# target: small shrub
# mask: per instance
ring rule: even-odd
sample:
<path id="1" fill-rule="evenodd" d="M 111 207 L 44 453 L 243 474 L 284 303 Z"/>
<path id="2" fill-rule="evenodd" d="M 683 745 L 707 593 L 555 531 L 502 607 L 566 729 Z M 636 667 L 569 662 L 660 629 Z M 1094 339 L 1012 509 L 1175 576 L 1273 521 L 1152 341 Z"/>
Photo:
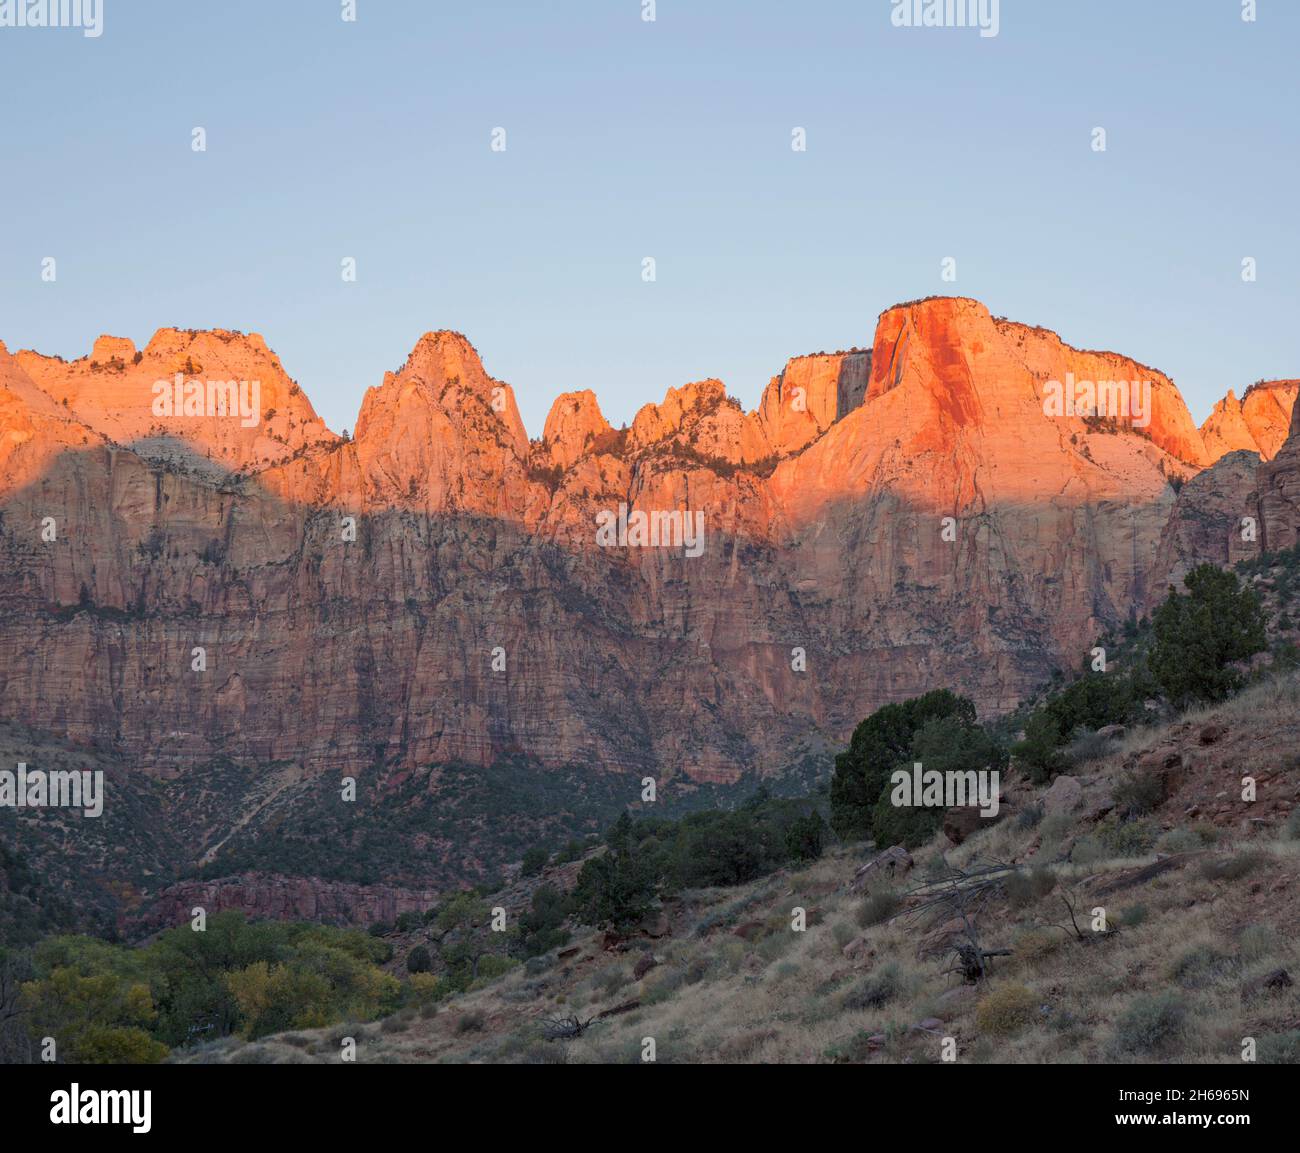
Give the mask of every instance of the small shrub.
<path id="1" fill-rule="evenodd" d="M 489 982 L 497 979 L 518 966 L 519 962 L 511 958 L 494 954 L 486 954 L 479 958 L 476 981 Z"/>
<path id="2" fill-rule="evenodd" d="M 538 1042 L 527 1048 L 521 1056 L 521 1063 L 530 1065 L 553 1064 L 568 1064 L 568 1051 L 564 1046 Z"/>
<path id="3" fill-rule="evenodd" d="M 669 1000 L 686 984 L 686 969 L 675 966 L 662 965 L 649 972 L 643 980 L 641 1000 L 644 1005 L 660 1004 Z"/>
<path id="4" fill-rule="evenodd" d="M 1112 858 L 1131 858 L 1146 856 L 1154 846 L 1157 834 L 1155 827 L 1148 821 L 1135 820 L 1123 821 L 1110 817 L 1099 826 L 1094 834 L 1080 839 L 1076 844 L 1071 857 L 1072 861 L 1085 865 Z"/>
<path id="5" fill-rule="evenodd" d="M 787 930 L 783 930 L 770 933 L 758 942 L 756 951 L 760 957 L 769 962 L 774 961 L 790 948 L 796 941 L 798 934 Z"/>
<path id="6" fill-rule="evenodd" d="M 412 974 L 428 973 L 432 967 L 432 961 L 428 948 L 423 945 L 417 945 L 407 956 L 406 965 L 408 972 Z"/>
<path id="7" fill-rule="evenodd" d="M 832 937 L 837 947 L 842 949 L 850 943 L 857 935 L 853 926 L 847 921 L 838 921 L 832 927 Z"/>
<path id="8" fill-rule="evenodd" d="M 1071 828 L 1071 820 L 1067 814 L 1057 813 L 1043 818 L 1039 827 L 1041 839 L 1044 846 L 1052 846 L 1057 845 L 1068 835 Z"/>
<path id="9" fill-rule="evenodd" d="M 1070 860 L 1075 863 L 1086 866 L 1092 865 L 1107 859 L 1111 856 L 1110 852 L 1099 837 L 1090 835 L 1082 838 L 1076 842 L 1070 856 Z"/>
<path id="10" fill-rule="evenodd" d="M 1181 828 L 1175 828 L 1163 834 L 1157 842 L 1156 847 L 1159 851 L 1168 854 L 1176 854 L 1198 851 L 1205 846 L 1199 835 L 1191 829 Z"/>
<path id="11" fill-rule="evenodd" d="M 1269 860 L 1266 854 L 1259 850 L 1248 850 L 1230 857 L 1212 858 L 1202 862 L 1201 872 L 1206 879 L 1214 881 L 1235 881 L 1255 872 Z"/>
<path id="12" fill-rule="evenodd" d="M 1079 767 L 1106 756 L 1114 748 L 1110 737 L 1101 736 L 1094 732 L 1087 732 L 1078 737 L 1064 750 L 1064 754 L 1072 767 Z"/>
<path id="13" fill-rule="evenodd" d="M 851 991 L 844 999 L 843 1006 L 846 1011 L 874 1010 L 881 1008 L 897 996 L 902 984 L 900 971 L 897 964 L 891 963 L 882 967 L 855 990 Z"/>
<path id="14" fill-rule="evenodd" d="M 869 1040 L 872 1035 L 868 1030 L 860 1030 L 851 1037 L 829 1046 L 824 1050 L 823 1055 L 832 1064 L 860 1064 L 867 1060 L 873 1051 Z"/>
<path id="15" fill-rule="evenodd" d="M 882 889 L 867 896 L 857 913 L 856 920 L 859 927 L 866 928 L 883 923 L 899 909 L 902 899 L 891 889 Z"/>
<path id="16" fill-rule="evenodd" d="M 1052 870 L 1043 866 L 1036 866 L 1028 871 L 1013 873 L 1007 876 L 1004 882 L 1009 901 L 1016 908 L 1023 908 L 1040 900 L 1052 892 L 1056 885 L 1056 878 Z"/>
<path id="17" fill-rule="evenodd" d="M 718 1047 L 718 1055 L 728 1063 L 737 1063 L 747 1060 L 766 1042 L 778 1036 L 777 1031 L 770 1029 L 752 1029 L 724 1040 Z"/>
<path id="18" fill-rule="evenodd" d="M 1258 961 L 1275 954 L 1279 944 L 1276 933 L 1270 926 L 1259 924 L 1251 924 L 1242 929 L 1238 941 L 1241 957 L 1248 962 Z"/>
<path id="19" fill-rule="evenodd" d="M 521 868 L 521 876 L 532 876 L 540 873 L 548 863 L 550 854 L 547 849 L 541 846 L 533 845 L 524 853 Z"/>
<path id="20" fill-rule="evenodd" d="M 1064 940 L 1064 935 L 1043 929 L 1026 930 L 1018 935 L 1013 943 L 1014 956 L 1032 964 L 1040 961 L 1058 950 Z"/>
<path id="21" fill-rule="evenodd" d="M 1145 922 L 1148 916 L 1148 911 L 1145 905 L 1139 903 L 1125 907 L 1120 910 L 1119 921 L 1120 925 L 1125 928 L 1133 928 Z"/>
<path id="22" fill-rule="evenodd" d="M 1263 1035 L 1258 1039 L 1256 1056 L 1259 1063 L 1268 1064 L 1300 1064 L 1300 1030 L 1294 1030 L 1283 1033 Z"/>
<path id="23" fill-rule="evenodd" d="M 713 959 L 706 955 L 698 955 L 692 959 L 685 969 L 685 984 L 692 985 L 699 983 L 708 976 L 713 967 Z"/>
<path id="24" fill-rule="evenodd" d="M 1195 945 L 1181 953 L 1170 966 L 1170 978 L 1185 988 L 1193 989 L 1204 987 L 1232 966 L 1230 960 L 1213 945 L 1204 943 Z"/>
<path id="25" fill-rule="evenodd" d="M 1015 821 L 1015 826 L 1018 831 L 1026 832 L 1035 828 L 1042 822 L 1045 814 L 1045 807 L 1040 803 L 1032 803 L 1024 807 L 1017 815 Z"/>
<path id="26" fill-rule="evenodd" d="M 1124 776 L 1115 786 L 1113 792 L 1116 810 L 1121 817 L 1131 817 L 1144 816 L 1154 811 L 1163 799 L 1163 786 L 1159 776 L 1137 772 Z"/>
<path id="27" fill-rule="evenodd" d="M 1112 1043 L 1118 1052 L 1126 1054 L 1152 1054 L 1162 1056 L 1172 1055 L 1187 1034 L 1187 1005 L 1182 996 L 1169 992 L 1152 995 L 1141 995 L 1133 1001 L 1117 1023 Z"/>
<path id="28" fill-rule="evenodd" d="M 442 998 L 447 993 L 445 985 L 431 972 L 413 972 L 407 980 L 407 995 L 413 1005 L 431 1005 Z"/>
<path id="29" fill-rule="evenodd" d="M 1291 811 L 1283 828 L 1283 838 L 1289 840 L 1300 840 L 1300 807 L 1296 807 Z"/>
<path id="30" fill-rule="evenodd" d="M 981 1000 L 976 1009 L 976 1025 L 982 1033 L 1003 1036 L 1012 1035 L 1032 1023 L 1037 1013 L 1038 1000 L 1028 988 L 1022 985 L 1004 985 L 992 991 Z"/>
<path id="31" fill-rule="evenodd" d="M 462 1035 L 473 1032 L 482 1032 L 486 1022 L 485 1013 L 476 1010 L 462 1014 L 457 1020 L 455 1028 L 456 1033 Z"/>

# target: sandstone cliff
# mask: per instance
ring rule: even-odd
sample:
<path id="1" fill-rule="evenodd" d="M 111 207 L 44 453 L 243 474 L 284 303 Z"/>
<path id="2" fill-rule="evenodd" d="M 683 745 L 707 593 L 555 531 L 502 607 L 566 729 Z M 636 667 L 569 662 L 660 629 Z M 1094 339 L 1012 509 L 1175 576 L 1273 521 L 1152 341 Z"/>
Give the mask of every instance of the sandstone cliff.
<path id="1" fill-rule="evenodd" d="M 565 812 L 607 776 L 654 774 L 663 784 L 721 784 L 820 765 L 863 716 L 887 702 L 946 685 L 970 695 L 986 716 L 1011 708 L 1058 669 L 1079 667 L 1098 634 L 1154 607 L 1171 579 L 1197 560 L 1237 560 L 1260 546 L 1232 534 L 1256 506 L 1255 456 L 1239 453 L 1202 472 L 1215 456 L 1168 378 L 1128 358 L 1073 349 L 1051 333 L 994 318 L 976 301 L 943 298 L 900 305 L 881 314 L 872 349 L 793 358 L 748 414 L 713 380 L 671 389 L 623 430 L 611 429 L 590 392 L 558 398 L 539 442 L 529 443 L 509 386 L 491 378 L 466 339 L 446 332 L 423 336 L 401 370 L 366 392 L 352 441 L 330 435 L 260 337 L 161 330 L 141 354 L 109 337 L 75 363 L 0 350 L 0 687 L 5 718 L 109 750 L 149 774 L 194 788 L 216 764 L 244 774 L 224 792 L 229 809 L 195 832 L 195 857 L 224 852 L 305 812 L 329 822 L 340 774 L 356 775 L 378 808 L 442 803 L 451 764 L 572 781 Z M 198 367 L 219 379 L 261 379 L 263 411 L 251 427 L 226 417 L 159 420 L 150 407 L 151 383 Z M 703 515 L 704 547 L 600 547 L 595 523 L 621 509 Z M 1049 392 L 1063 381 L 1148 382 L 1150 400 L 1141 423 L 1092 411 L 1054 413 Z M 1296 473 L 1284 448 L 1257 482 L 1267 523 L 1284 527 Z M 458 876 L 454 832 L 441 831 L 430 876 Z M 57 540 L 41 539 L 44 517 L 58 523 Z"/>
<path id="2" fill-rule="evenodd" d="M 1300 406 L 1292 412 L 1288 438 L 1272 460 L 1260 466 L 1258 481 L 1258 501 L 1264 549 L 1271 552 L 1295 548 L 1300 541 Z"/>
<path id="3" fill-rule="evenodd" d="M 1239 401 L 1232 390 L 1217 404 L 1201 430 L 1207 451 L 1213 460 L 1230 452 L 1245 450 L 1257 453 L 1263 460 L 1272 460 L 1286 439 L 1300 383 L 1294 379 L 1255 383 Z"/>

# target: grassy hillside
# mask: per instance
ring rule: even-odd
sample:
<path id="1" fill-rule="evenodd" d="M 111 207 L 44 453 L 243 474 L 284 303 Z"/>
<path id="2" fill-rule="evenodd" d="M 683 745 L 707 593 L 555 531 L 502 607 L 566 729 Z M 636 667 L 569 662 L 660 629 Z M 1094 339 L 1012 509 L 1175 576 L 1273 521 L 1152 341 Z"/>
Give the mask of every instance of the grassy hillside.
<path id="1" fill-rule="evenodd" d="M 381 1021 L 267 1036 L 251 1043 L 231 1037 L 193 1050 L 186 1061 L 338 1061 L 343 1037 L 356 1039 L 358 1061 L 638 1062 L 653 1038 L 656 1060 L 674 1062 L 939 1062 L 950 1037 L 958 1060 L 1047 1063 L 1100 1061 L 1241 1062 L 1243 1039 L 1254 1038 L 1259 1062 L 1300 1061 L 1299 941 L 1300 911 L 1300 678 L 1291 674 L 1250 687 L 1230 701 L 1130 735 L 1064 776 L 1078 786 L 1035 787 L 1013 780 L 1004 816 L 955 847 L 939 833 L 892 877 L 877 869 L 854 876 L 877 855 L 866 846 L 843 846 L 807 867 L 787 867 L 742 886 L 679 892 L 647 925 L 616 938 L 572 923 L 572 941 L 462 994 L 401 1010 Z M 964 908 L 980 946 L 995 955 L 983 980 L 964 979 L 953 947 L 971 939 L 957 909 Z M 1123 781 L 1158 774 L 1168 787 L 1147 811 L 1132 813 Z M 944 898 L 968 874 L 990 867 L 967 898 Z M 1241 802 L 1241 778 L 1255 777 L 1257 801 Z M 806 930 L 794 928 L 798 907 L 806 911 Z M 554 1040 L 564 1023 L 579 1036 Z"/>

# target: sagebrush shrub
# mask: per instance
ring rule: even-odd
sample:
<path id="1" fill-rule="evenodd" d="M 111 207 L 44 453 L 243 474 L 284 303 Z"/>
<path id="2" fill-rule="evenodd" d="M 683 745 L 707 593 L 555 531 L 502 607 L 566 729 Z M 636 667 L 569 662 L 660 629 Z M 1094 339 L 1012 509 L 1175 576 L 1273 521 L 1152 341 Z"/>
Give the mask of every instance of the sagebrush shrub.
<path id="1" fill-rule="evenodd" d="M 1032 992 L 1024 985 L 1004 985 L 992 991 L 979 1002 L 976 1011 L 976 1024 L 981 1032 L 996 1035 L 1008 1035 L 1018 1032 L 1033 1022 L 1037 1014 L 1039 1002 Z"/>
<path id="2" fill-rule="evenodd" d="M 857 914 L 857 922 L 860 928 L 870 927 L 884 922 L 897 911 L 901 903 L 899 896 L 892 889 L 883 889 L 869 895 L 864 901 Z"/>
<path id="3" fill-rule="evenodd" d="M 1167 1056 L 1175 1052 L 1186 1035 L 1188 1027 L 1187 1005 L 1183 998 L 1171 992 L 1138 996 L 1117 1021 L 1113 1040 L 1115 1048 L 1122 1053 Z"/>
<path id="4" fill-rule="evenodd" d="M 846 1010 L 864 1010 L 881 1008 L 897 996 L 902 984 L 899 967 L 894 962 L 884 966 L 845 997 L 844 1006 Z"/>

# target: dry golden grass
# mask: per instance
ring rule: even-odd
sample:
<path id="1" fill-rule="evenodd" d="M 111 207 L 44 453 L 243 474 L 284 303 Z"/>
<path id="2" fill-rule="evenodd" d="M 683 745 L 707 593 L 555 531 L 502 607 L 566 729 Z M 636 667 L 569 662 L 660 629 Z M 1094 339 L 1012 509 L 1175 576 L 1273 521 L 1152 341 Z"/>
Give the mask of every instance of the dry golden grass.
<path id="1" fill-rule="evenodd" d="M 393 1022 L 353 1026 L 359 1062 L 641 1062 L 652 1039 L 657 1062 L 704 1063 L 938 1062 L 950 1037 L 960 1061 L 1059 1063 L 1119 1061 L 1239 1062 L 1242 1041 L 1300 1029 L 1300 841 L 1228 832 L 1177 867 L 1141 881 L 1132 877 L 1155 856 L 1050 865 L 1056 885 L 1013 901 L 996 894 L 977 915 L 978 932 L 985 948 L 1013 948 L 1014 956 L 993 961 L 992 979 L 981 989 L 962 984 L 945 956 L 917 958 L 917 940 L 932 924 L 904 910 L 889 920 L 860 929 L 857 917 L 865 897 L 849 887 L 862 850 L 836 849 L 814 865 L 739 889 L 686 894 L 673 911 L 674 937 L 645 943 L 660 961 L 638 982 L 631 973 L 640 951 L 603 952 L 596 933 L 580 939 L 580 955 L 536 974 L 517 968 L 490 986 Z M 898 886 L 920 885 L 940 858 L 963 867 L 982 859 L 1023 861 L 1044 831 L 1007 818 L 954 849 L 941 837 L 914 854 L 915 868 Z M 191 1060 L 338 1061 L 340 1026 L 242 1044 L 230 1040 L 195 1052 Z M 1236 700 L 1192 719 L 1240 722 L 1300 704 L 1300 678 L 1253 687 Z M 582 1020 L 635 999 L 641 1006 L 595 1022 L 576 1040 L 547 1042 L 541 1037 L 544 1020 L 576 1013 Z M 1090 772 L 1116 771 L 1127 755 L 1164 739 L 1163 729 L 1130 739 Z M 1253 982 L 1281 966 L 1298 979 L 1294 986 L 1248 995 Z M 795 906 L 821 911 L 803 933 L 790 927 Z M 1237 860 L 1247 848 L 1252 854 L 1240 868 L 1206 869 L 1202 862 Z M 1085 940 L 1076 939 L 1063 895 L 1071 897 Z M 754 921 L 762 927 L 748 941 L 734 934 L 735 927 Z M 861 937 L 870 953 L 856 962 L 846 953 Z M 1094 919 L 1104 915 L 1108 935 L 1093 931 Z M 1103 887 L 1128 882 L 1103 897 Z"/>

